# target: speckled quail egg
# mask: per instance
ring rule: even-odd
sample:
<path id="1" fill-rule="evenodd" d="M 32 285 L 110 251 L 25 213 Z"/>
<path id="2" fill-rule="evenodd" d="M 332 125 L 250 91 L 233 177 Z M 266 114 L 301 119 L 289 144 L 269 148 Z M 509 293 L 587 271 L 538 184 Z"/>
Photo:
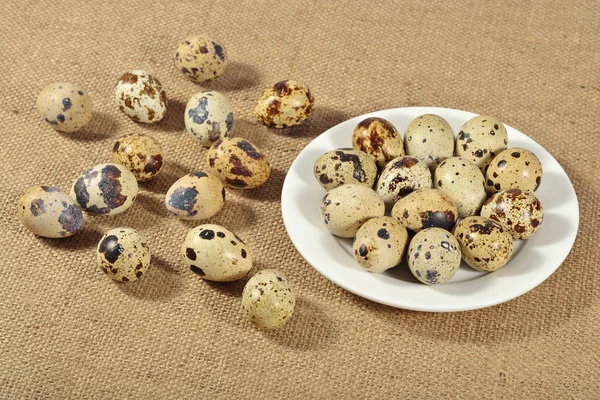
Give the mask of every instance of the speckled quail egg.
<path id="1" fill-rule="evenodd" d="M 438 189 L 422 189 L 413 192 L 402 198 L 395 203 L 390 214 L 406 227 L 414 232 L 418 232 L 423 229 L 433 227 L 438 227 L 446 230 L 451 231 L 455 224 L 458 217 L 458 212 L 456 207 L 450 198 Z"/>
<path id="2" fill-rule="evenodd" d="M 134 175 L 138 181 L 147 181 L 153 178 L 160 172 L 163 165 L 163 151 L 161 145 L 153 138 L 149 136 L 141 134 L 133 134 L 119 138 L 114 144 L 112 152 L 112 162 L 123 165 L 129 169 Z"/>
<path id="3" fill-rule="evenodd" d="M 457 208 L 459 217 L 464 217 L 476 214 L 487 197 L 485 182 L 483 175 L 479 168 L 474 164 L 466 159 L 459 157 L 452 157 L 445 160 L 439 164 L 434 173 L 434 187 L 447 195 Z"/>
<path id="4" fill-rule="evenodd" d="M 353 132 L 352 139 L 353 148 L 363 151 L 375 158 L 377 163 L 380 168 L 384 168 L 388 162 L 398 157 L 405 155 L 402 138 L 394 125 L 385 119 L 376 117 L 371 117 L 365 119 L 358 123 Z"/>
<path id="5" fill-rule="evenodd" d="M 222 209 L 225 199 L 225 189 L 219 178 L 210 173 L 199 171 L 184 176 L 175 182 L 168 191 L 165 198 L 166 208 L 171 212 L 180 218 L 186 220 L 198 220 L 207 219 L 215 215 Z"/>
<path id="6" fill-rule="evenodd" d="M 20 198 L 17 207 L 17 215 L 22 224 L 31 232 L 39 236 L 50 238 L 61 238 L 71 236 L 81 229 L 84 221 L 82 211 L 67 194 L 57 188 L 41 185 L 43 186 L 33 186 L 26 190 Z"/>
<path id="7" fill-rule="evenodd" d="M 296 300 L 294 290 L 290 281 L 282 272 L 272 269 L 266 269 L 260 271 L 248 280 L 243 290 L 241 307 L 244 315 L 250 321 L 258 328 L 268 330 L 274 329 L 282 326 L 289 321 L 293 314 Z"/>
<path id="8" fill-rule="evenodd" d="M 138 185 L 135 176 L 126 167 L 119 164 L 99 164 L 83 172 L 75 181 L 71 189 L 70 195 L 84 210 L 90 213 L 97 214 L 114 215 L 125 211 L 131 207 L 137 196 L 138 190 Z"/>
<path id="9" fill-rule="evenodd" d="M 404 136 L 404 146 L 406 154 L 417 158 L 423 161 L 430 169 L 432 173 L 441 161 L 454 155 L 455 140 L 453 130 L 447 121 L 443 118 L 434 114 L 423 114 L 412 120 L 406 128 Z"/>
<path id="10" fill-rule="evenodd" d="M 191 36 L 180 42 L 177 47 L 174 59 L 175 67 L 179 70 L 189 79 L 195 82 L 201 83 L 219 77 L 224 73 L 228 63 L 227 55 L 224 47 L 220 41 L 214 40 L 204 36 Z"/>
<path id="11" fill-rule="evenodd" d="M 213 224 L 204 224 L 191 229 L 186 235 L 181 247 L 181 255 L 183 263 L 193 272 L 206 280 L 213 281 L 232 281 L 240 279 L 248 275 L 252 268 L 252 258 L 244 242 L 232 232 L 221 226 Z"/>
<path id="12" fill-rule="evenodd" d="M 255 188 L 265 183 L 270 176 L 271 170 L 268 160 L 259 149 L 247 140 L 240 138 L 226 138 L 220 139 L 211 146 L 206 155 L 209 170 L 221 179 L 225 186 L 236 189 L 250 189 Z"/>
<path id="13" fill-rule="evenodd" d="M 132 70 L 120 76 L 115 89 L 115 98 L 120 110 L 127 116 L 136 122 L 149 123 L 156 123 L 163 119 L 167 111 L 167 98 L 166 93 L 158 79 L 148 72 L 140 70 Z"/>
<path id="14" fill-rule="evenodd" d="M 486 172 L 486 177 L 487 189 L 492 194 L 504 189 L 516 188 L 533 192 L 536 191 L 541 183 L 543 172 L 541 163 L 534 153 L 528 150 L 521 148 L 511 148 L 502 152 L 495 157 Z"/>
<path id="15" fill-rule="evenodd" d="M 367 154 L 358 150 L 342 148 L 334 150 L 326 153 L 319 157 L 314 165 L 314 173 L 315 177 L 322 187 L 328 190 L 344 184 L 361 184 L 371 188 L 374 184 L 377 176 L 377 167 L 375 161 Z"/>
<path id="16" fill-rule="evenodd" d="M 260 97 L 254 109 L 254 114 L 257 121 L 265 126 L 273 128 L 283 128 L 298 125 L 305 121 L 311 114 L 314 103 L 314 98 L 306 85 L 300 82 L 293 80 L 286 80 L 275 83 L 272 87 L 267 88 Z"/>
<path id="17" fill-rule="evenodd" d="M 321 201 L 320 214 L 326 228 L 333 234 L 340 237 L 351 238 L 355 236 L 361 225 L 371 218 L 383 216 L 385 212 L 384 202 L 378 194 L 370 188 L 359 184 L 346 184 L 328 191 Z"/>
<path id="18" fill-rule="evenodd" d="M 466 159 L 472 162 L 478 166 L 484 174 L 491 160 L 499 153 L 507 148 L 508 138 L 506 129 L 499 119 L 488 116 L 477 116 L 465 122 L 456 138 L 456 155 Z"/>
<path id="19" fill-rule="evenodd" d="M 535 234 L 542 224 L 543 218 L 543 209 L 541 203 L 532 192 L 519 189 L 509 189 L 497 193 L 490 197 L 484 204 L 481 209 L 480 215 L 498 221 L 504 228 L 508 232 L 512 235 L 513 239 L 518 240 L 527 239 Z"/>
<path id="20" fill-rule="evenodd" d="M 88 124 L 92 117 L 92 102 L 90 96 L 81 86 L 70 83 L 55 83 L 48 86 L 42 90 L 37 99 L 36 106 L 40 116 L 57 131 L 66 132 L 74 132 L 79 130 Z"/>
<path id="21" fill-rule="evenodd" d="M 203 90 L 194 95 L 188 102 L 186 107 L 184 116 L 185 126 L 188 132 L 204 146 L 209 148 L 215 141 L 229 136 L 234 126 L 234 116 L 232 108 L 226 96 L 214 90 Z"/>
<path id="22" fill-rule="evenodd" d="M 139 232 L 134 229 L 125 227 L 120 227 L 108 231 L 101 239 L 97 248 L 97 261 L 100 268 L 111 278 L 116 281 L 123 282 L 133 281 L 139 279 L 147 270 L 150 264 L 151 256 L 149 247 L 145 239 Z"/>
<path id="23" fill-rule="evenodd" d="M 353 245 L 354 257 L 361 267 L 372 272 L 382 272 L 396 266 L 401 262 L 408 243 L 408 234 L 406 228 L 395 219 L 387 216 L 382 216 L 369 219 L 358 229 Z"/>
<path id="24" fill-rule="evenodd" d="M 461 264 L 461 251 L 460 246 L 456 239 L 451 233 L 444 229 L 433 227 L 424 229 L 415 235 L 410 243 L 407 258 L 409 268 L 415 277 L 421 282 L 428 285 L 440 284 L 448 281 L 454 276 Z"/>
<path id="25" fill-rule="evenodd" d="M 429 168 L 421 161 L 414 157 L 408 156 L 403 156 L 390 161 L 383 170 L 378 179 L 376 186 L 376 191 L 383 199 L 387 208 L 390 209 L 401 198 L 416 190 L 420 189 L 431 188 L 432 184 L 432 178 Z"/>
<path id="26" fill-rule="evenodd" d="M 471 216 L 461 220 L 456 226 L 454 230 L 454 235 L 460 245 L 463 260 L 470 266 L 476 270 L 489 272 L 498 270 L 505 265 L 510 260 L 513 249 L 513 238 L 502 226 L 499 222 L 493 220 L 482 216 Z"/>

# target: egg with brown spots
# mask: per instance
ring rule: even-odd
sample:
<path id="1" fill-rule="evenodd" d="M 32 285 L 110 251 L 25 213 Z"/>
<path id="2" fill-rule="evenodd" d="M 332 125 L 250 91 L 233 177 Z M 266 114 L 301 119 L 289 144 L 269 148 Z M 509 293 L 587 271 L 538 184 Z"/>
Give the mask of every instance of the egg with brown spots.
<path id="1" fill-rule="evenodd" d="M 353 245 L 354 257 L 361 267 L 372 272 L 383 272 L 398 265 L 402 260 L 406 248 L 408 243 L 408 234 L 406 228 L 395 219 L 387 216 L 382 216 L 369 219 L 358 229 Z"/>
<path id="2" fill-rule="evenodd" d="M 404 134 L 404 143 L 406 154 L 417 158 L 424 162 L 430 169 L 432 173 L 440 162 L 454 155 L 455 140 L 453 130 L 447 121 L 443 118 L 437 115 L 431 114 L 425 114 L 419 116 L 411 121 L 407 127 Z"/>
<path id="3" fill-rule="evenodd" d="M 221 42 L 205 36 L 191 36 L 180 42 L 177 47 L 174 59 L 175 67 L 185 75 L 189 79 L 195 82 L 201 83 L 219 77 L 224 73 L 229 62 L 225 48 Z"/>
<path id="4" fill-rule="evenodd" d="M 444 193 L 454 204 L 457 208 L 459 217 L 464 217 L 477 214 L 483 203 L 487 198 L 486 188 L 483 175 L 481 171 L 475 164 L 468 160 L 460 157 L 451 157 L 439 164 L 434 173 L 434 187 Z"/>
<path id="5" fill-rule="evenodd" d="M 203 279 L 211 281 L 231 281 L 238 280 L 248 275 L 252 268 L 252 258 L 244 242 L 232 232 L 221 226 L 213 224 L 204 224 L 191 229 L 187 234 L 181 246 L 181 256 L 183 264 Z"/>
<path id="6" fill-rule="evenodd" d="M 438 189 L 434 189 L 429 188 L 415 191 L 402 198 L 395 203 L 390 214 L 406 227 L 414 232 L 419 232 L 420 230 L 432 227 L 438 227 L 450 231 L 452 230 L 458 218 L 458 210 L 450 198 Z"/>
<path id="7" fill-rule="evenodd" d="M 427 285 L 434 285 L 444 283 L 448 281 L 455 275 L 461 264 L 461 251 L 460 246 L 455 237 L 447 230 L 435 227 L 422 230 L 414 236 L 410 243 L 408 251 L 407 260 L 409 268 L 414 276 L 421 282 Z"/>
<path id="8" fill-rule="evenodd" d="M 211 146 L 206 155 L 209 171 L 219 177 L 226 187 L 237 189 L 250 189 L 258 187 L 265 183 L 269 178 L 271 171 L 270 165 L 268 161 L 261 151 L 254 145 L 245 139 L 239 138 L 226 138 L 220 139 Z"/>
<path id="9" fill-rule="evenodd" d="M 371 188 L 374 184 L 377 176 L 377 167 L 375 162 L 372 157 L 362 151 L 351 149 L 337 149 L 326 153 L 319 157 L 314 165 L 314 173 L 315 177 L 321 186 L 327 190 L 329 190 L 344 184 L 361 184 Z"/>
<path id="10" fill-rule="evenodd" d="M 467 121 L 462 127 L 456 139 L 456 155 L 466 159 L 477 165 L 484 174 L 492 159 L 498 154 L 507 148 L 508 140 L 507 132 L 505 127 L 499 119 L 488 116 L 477 116 Z"/>
<path id="11" fill-rule="evenodd" d="M 454 235 L 460 245 L 463 260 L 470 266 L 476 270 L 490 272 L 498 270 L 508 263 L 512 255 L 513 247 L 513 239 L 510 233 L 505 230 L 499 222 L 482 216 L 471 216 L 461 220 L 456 226 L 454 230 Z"/>
<path id="12" fill-rule="evenodd" d="M 97 261 L 100 269 L 115 281 L 124 282 L 133 281 L 139 279 L 147 270 L 150 264 L 151 256 L 149 247 L 145 239 L 139 232 L 134 229 L 125 227 L 120 227 L 108 231 L 101 239 L 97 248 Z"/>
<path id="13" fill-rule="evenodd" d="M 254 109 L 254 114 L 257 121 L 265 126 L 273 128 L 283 128 L 298 125 L 305 121 L 311 115 L 314 102 L 314 98 L 308 87 L 303 83 L 293 80 L 286 80 L 275 83 L 272 87 L 267 88 L 260 97 Z"/>
<path id="14" fill-rule="evenodd" d="M 376 190 L 385 202 L 386 208 L 391 209 L 398 200 L 415 190 L 431 188 L 432 184 L 432 179 L 430 171 L 426 164 L 414 157 L 408 156 L 403 156 L 390 161 L 383 170 L 378 179 L 376 186 Z"/>
<path id="15" fill-rule="evenodd" d="M 541 163 L 534 153 L 524 148 L 511 148 L 502 152 L 495 157 L 486 172 L 486 181 L 488 191 L 493 194 L 499 191 L 512 188 L 517 188 L 526 191 L 535 192 L 541 183 L 543 172 Z"/>
<path id="16" fill-rule="evenodd" d="M 172 213 L 181 219 L 188 220 L 198 220 L 207 219 L 218 213 L 223 207 L 225 200 L 225 189 L 220 179 L 213 174 L 201 171 L 199 171 L 184 176 L 176 181 L 170 188 L 167 193 L 165 198 L 166 208 Z"/>
<path id="17" fill-rule="evenodd" d="M 136 122 L 147 123 L 151 124 L 156 123 L 163 119 L 167 111 L 167 100 L 166 93 L 158 79 L 148 72 L 140 70 L 132 70 L 120 76 L 115 89 L 115 96 L 116 102 L 120 110 L 127 116 Z"/>
<path id="18" fill-rule="evenodd" d="M 189 133 L 205 147 L 210 147 L 215 141 L 227 137 L 231 134 L 234 124 L 234 113 L 227 97 L 223 94 L 213 90 L 203 90 L 194 95 L 188 102 L 184 114 L 184 121 L 186 129 Z"/>
<path id="19" fill-rule="evenodd" d="M 70 196 L 86 211 L 93 214 L 114 215 L 124 212 L 132 206 L 138 194 L 138 186 L 136 178 L 131 171 L 124 166 L 119 164 L 99 164 L 85 171 L 76 179 L 71 188 Z"/>
<path id="20" fill-rule="evenodd" d="M 536 233 L 540 227 L 543 221 L 543 208 L 540 202 L 532 192 L 519 189 L 509 189 L 496 193 L 483 204 L 480 215 L 498 221 L 504 228 L 516 240 L 528 239 Z"/>
<path id="21" fill-rule="evenodd" d="M 323 198 L 321 202 L 320 213 L 321 218 L 324 223 L 326 228 L 333 234 L 340 237 L 351 238 L 355 236 L 361 225 L 371 218 L 383 216 L 385 212 L 384 202 L 378 194 L 370 188 L 359 184 L 346 184 L 330 190 Z"/>
<path id="22" fill-rule="evenodd" d="M 265 330 L 269 330 L 281 327 L 289 321 L 293 314 L 296 302 L 295 293 L 292 285 L 288 278 L 281 272 L 273 269 L 266 269 L 260 271 L 250 278 L 246 284 L 242 293 L 241 309 L 245 317 L 257 327 Z"/>
<path id="23" fill-rule="evenodd" d="M 67 83 L 55 83 L 48 86 L 41 91 L 37 99 L 36 107 L 40 116 L 51 126 L 58 131 L 70 133 L 80 130 L 88 124 L 92 117 L 92 101 L 87 91 L 77 84 Z"/>
<path id="24" fill-rule="evenodd" d="M 43 185 L 41 186 L 34 186 L 27 189 L 20 198 L 17 207 L 17 215 L 22 224 L 31 232 L 36 235 L 48 238 L 62 238 L 72 236 L 82 228 L 84 220 L 82 212 L 79 206 L 65 193 L 57 188 Z"/>
<path id="25" fill-rule="evenodd" d="M 371 117 L 365 119 L 358 123 L 353 132 L 352 139 L 353 148 L 365 152 L 374 158 L 380 168 L 384 168 L 388 162 L 398 157 L 405 155 L 403 142 L 401 136 L 393 124 L 385 119 L 377 117 Z"/>
<path id="26" fill-rule="evenodd" d="M 155 177 L 161 170 L 163 166 L 163 150 L 160 144 L 153 138 L 149 136 L 141 134 L 133 134 L 117 139 L 113 146 L 112 159 L 114 163 L 123 165 L 129 169 L 134 175 L 138 181 L 147 181 Z"/>

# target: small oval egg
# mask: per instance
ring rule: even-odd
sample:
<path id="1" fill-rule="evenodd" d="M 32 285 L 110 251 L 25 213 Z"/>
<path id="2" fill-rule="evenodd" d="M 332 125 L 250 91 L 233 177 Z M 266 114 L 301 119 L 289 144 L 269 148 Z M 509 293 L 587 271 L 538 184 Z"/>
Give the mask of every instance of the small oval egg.
<path id="1" fill-rule="evenodd" d="M 36 107 L 40 116 L 57 131 L 66 132 L 74 132 L 79 130 L 88 124 L 92 117 L 92 102 L 90 96 L 81 86 L 70 83 L 55 83 L 49 85 L 41 91 L 37 99 Z"/>
<path id="2" fill-rule="evenodd" d="M 431 188 L 432 184 L 432 178 L 429 168 L 425 164 L 414 157 L 408 156 L 403 156 L 390 161 L 383 170 L 378 179 L 376 186 L 376 190 L 385 202 L 386 208 L 390 209 L 401 198 L 415 190 Z"/>
<path id="3" fill-rule="evenodd" d="M 353 245 L 354 257 L 361 267 L 372 272 L 383 272 L 398 265 L 402 260 L 406 248 L 408 243 L 408 234 L 406 228 L 395 219 L 387 216 L 382 216 L 369 219 L 358 229 Z"/>
<path id="4" fill-rule="evenodd" d="M 184 176 L 178 180 L 171 186 L 166 195 L 165 201 L 167 209 L 181 219 L 188 220 L 198 220 L 207 219 L 215 215 L 222 209 L 225 199 L 225 189 L 219 178 L 210 173 L 199 171 Z"/>
<path id="5" fill-rule="evenodd" d="M 226 187 L 237 189 L 250 189 L 255 188 L 265 183 L 270 176 L 271 170 L 268 160 L 259 149 L 247 140 L 240 138 L 225 138 L 220 139 L 211 146 L 208 151 L 206 157 L 210 172 L 219 177 Z"/>
<path id="6" fill-rule="evenodd" d="M 526 191 L 534 192 L 538 189 L 542 179 L 543 171 L 541 163 L 534 153 L 523 148 L 511 148 L 502 152 L 495 157 L 486 172 L 486 181 L 488 191 L 493 194 L 501 190 L 516 188 Z"/>
<path id="7" fill-rule="evenodd" d="M 403 143 L 401 136 L 393 124 L 383 118 L 373 117 L 365 119 L 358 123 L 353 132 L 352 139 L 353 148 L 365 152 L 373 157 L 380 168 L 384 168 L 388 162 L 394 159 L 405 155 Z"/>
<path id="8" fill-rule="evenodd" d="M 465 122 L 456 138 L 456 155 L 468 160 L 477 165 L 484 174 L 491 160 L 498 154 L 507 148 L 508 138 L 507 132 L 505 127 L 499 119 L 488 116 L 477 116 Z"/>
<path id="9" fill-rule="evenodd" d="M 131 207 L 137 196 L 138 190 L 138 185 L 135 176 L 126 167 L 119 164 L 99 164 L 83 172 L 75 181 L 71 188 L 70 196 L 86 211 L 93 214 L 112 215 L 122 213 Z"/>
<path id="10" fill-rule="evenodd" d="M 508 189 L 497 193 L 490 197 L 482 206 L 480 215 L 500 222 L 504 229 L 512 235 L 513 239 L 518 240 L 528 239 L 536 233 L 540 227 L 543 221 L 543 208 L 540 202 L 532 192 L 518 189 Z"/>
<path id="11" fill-rule="evenodd" d="M 452 157 L 454 153 L 455 140 L 453 131 L 449 123 L 443 118 L 434 114 L 423 114 L 412 120 L 406 128 L 404 136 L 404 146 L 406 154 L 417 158 L 425 163 L 433 173 L 438 164 L 447 158 Z"/>
<path id="12" fill-rule="evenodd" d="M 451 231 L 455 224 L 458 217 L 458 210 L 450 198 L 438 189 L 422 189 L 413 192 L 398 200 L 392 208 L 391 215 L 406 227 L 414 232 L 418 232 L 423 229 L 433 227 L 438 227 L 446 230 Z"/>
<path id="13" fill-rule="evenodd" d="M 213 224 L 204 224 L 191 229 L 187 234 L 181 246 L 181 256 L 184 265 L 205 280 L 214 281 L 232 281 L 240 279 L 248 275 L 252 268 L 252 258 L 244 242 L 232 232 L 221 226 Z"/>
<path id="14" fill-rule="evenodd" d="M 43 186 L 33 186 L 26 190 L 20 198 L 17 207 L 17 215 L 22 224 L 31 232 L 36 235 L 48 238 L 61 238 L 71 236 L 82 228 L 84 220 L 83 215 L 81 210 L 67 194 L 55 187 Z"/>
<path id="15" fill-rule="evenodd" d="M 457 208 L 459 217 L 465 217 L 476 214 L 487 197 L 485 182 L 483 175 L 480 170 L 476 165 L 469 161 L 460 157 L 451 157 L 439 164 L 434 173 L 434 187 L 447 195 Z"/>
<path id="16" fill-rule="evenodd" d="M 293 80 L 284 80 L 277 83 L 265 90 L 259 99 L 254 109 L 254 114 L 257 121 L 265 126 L 273 128 L 283 128 L 298 125 L 305 121 L 311 114 L 314 103 L 314 98 L 306 85 L 300 82 Z"/>
<path id="17" fill-rule="evenodd" d="M 228 58 L 223 44 L 219 41 L 211 39 L 205 36 L 191 36 L 180 42 L 177 47 L 174 59 L 175 67 L 185 75 L 189 79 L 195 82 L 201 83 L 219 77 L 224 73 L 228 63 Z"/>
<path id="18" fill-rule="evenodd" d="M 414 276 L 421 282 L 428 285 L 440 284 L 448 281 L 454 276 L 461 264 L 461 251 L 460 246 L 455 237 L 448 231 L 437 227 L 433 227 L 422 230 L 414 236 L 410 243 L 407 258 L 409 267 Z"/>
<path id="19" fill-rule="evenodd" d="M 321 201 L 320 214 L 326 228 L 333 234 L 340 237 L 350 238 L 354 237 L 362 224 L 371 218 L 383 216 L 385 212 L 385 207 L 382 199 L 375 191 L 363 185 L 355 184 L 346 184 L 328 191 Z"/>
<path id="20" fill-rule="evenodd" d="M 148 244 L 145 239 L 139 232 L 134 229 L 125 227 L 120 227 L 108 231 L 101 239 L 97 248 L 97 261 L 100 268 L 111 278 L 116 281 L 123 282 L 133 281 L 139 279 L 147 270 L 150 264 L 151 256 Z"/>
<path id="21" fill-rule="evenodd" d="M 167 98 L 166 93 L 158 79 L 148 72 L 140 70 L 131 70 L 120 77 L 115 88 L 115 98 L 120 110 L 127 116 L 136 122 L 147 123 L 153 124 L 158 122 L 163 119 L 167 111 Z"/>
<path id="22" fill-rule="evenodd" d="M 461 220 L 456 226 L 454 230 L 454 235 L 460 245 L 463 259 L 468 265 L 477 270 L 489 272 L 495 271 L 507 264 L 511 257 L 513 249 L 513 240 L 511 235 L 503 229 L 502 225 L 498 222 L 488 218 L 480 216 L 471 216 Z"/>
<path id="23" fill-rule="evenodd" d="M 319 157 L 314 165 L 314 173 L 315 177 L 322 187 L 329 190 L 344 184 L 361 184 L 371 188 L 374 184 L 377 176 L 377 167 L 375 162 L 372 157 L 362 151 L 351 149 L 337 149 L 326 153 Z"/>
<path id="24" fill-rule="evenodd" d="M 153 138 L 149 136 L 141 134 L 133 134 L 119 138 L 114 144 L 112 152 L 112 162 L 123 165 L 133 173 L 138 182 L 143 181 L 147 181 L 155 177 L 161 170 L 163 166 L 163 151 L 161 145 Z"/>
<path id="25" fill-rule="evenodd" d="M 269 330 L 281 327 L 289 321 L 293 314 L 296 300 L 294 290 L 290 281 L 282 272 L 272 269 L 266 269 L 258 272 L 246 283 L 242 295 L 241 309 L 245 317 L 257 327 L 261 329 Z"/>
<path id="26" fill-rule="evenodd" d="M 209 147 L 216 141 L 229 136 L 234 126 L 234 116 L 232 108 L 226 96 L 214 90 L 204 90 L 194 95 L 188 102 L 185 111 L 184 118 L 186 130 L 205 147 Z"/>

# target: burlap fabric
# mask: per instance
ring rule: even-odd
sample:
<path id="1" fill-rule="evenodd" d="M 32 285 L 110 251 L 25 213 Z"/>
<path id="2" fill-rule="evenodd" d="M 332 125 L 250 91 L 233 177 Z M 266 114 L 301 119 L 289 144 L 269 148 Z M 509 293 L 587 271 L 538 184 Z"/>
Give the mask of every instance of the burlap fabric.
<path id="1" fill-rule="evenodd" d="M 600 5 L 599 1 L 389 2 L 271 2 L 194 0 L 173 2 L 108 2 L 4 1 L 0 7 L 1 118 L 0 241 L 0 398 L 439 398 L 597 398 L 600 387 L 599 349 L 598 210 L 600 196 L 597 147 L 600 103 Z M 286 172 L 298 152 L 324 130 L 352 116 L 381 109 L 416 105 L 441 106 L 495 115 L 534 138 L 557 158 L 569 175 L 580 199 L 581 227 L 573 251 L 558 271 L 539 287 L 517 299 L 485 310 L 445 314 L 411 312 L 374 304 L 338 288 L 305 263 L 285 234 L 280 211 L 280 193 Z M 184 130 L 182 115 L 187 99 L 203 87 L 227 93 L 236 113 L 235 135 L 249 139 L 265 151 L 274 169 L 268 184 L 256 190 L 230 193 L 224 210 L 210 221 L 227 226 L 246 240 L 259 268 L 279 268 L 293 280 L 299 299 L 295 316 L 286 328 L 265 334 L 248 324 L 239 313 L 242 284 L 209 284 L 180 266 L 178 248 L 187 230 L 195 225 L 169 216 L 163 204 L 165 191 L 180 175 L 203 168 L 205 151 Z M 14 214 L 19 193 L 32 184 L 50 184 L 67 190 L 76 176 L 89 166 L 108 161 L 115 138 L 135 132 L 151 134 L 163 144 L 168 164 L 158 179 L 142 185 L 138 201 L 127 213 L 112 217 L 88 217 L 84 232 L 65 240 L 39 239 L 22 228 Z M 137 228 L 147 236 L 153 252 L 152 269 L 138 282 L 124 285 L 111 282 L 95 265 L 95 247 L 103 232 L 118 225 Z M 264 86 L 287 77 L 307 82 L 317 99 L 313 115 L 303 126 L 281 131 L 270 130 L 253 122 L 252 109 Z M 85 86 L 93 97 L 95 117 L 83 132 L 59 135 L 40 119 L 34 107 L 37 94 L 48 82 L 73 81 Z M 156 126 L 138 125 L 121 114 L 114 103 L 113 89 L 119 75 L 132 68 L 148 70 L 159 77 L 169 94 L 169 110 L 165 120 Z M 199 32 L 222 38 L 233 61 L 224 77 L 201 86 L 186 80 L 171 62 L 178 40 Z"/>

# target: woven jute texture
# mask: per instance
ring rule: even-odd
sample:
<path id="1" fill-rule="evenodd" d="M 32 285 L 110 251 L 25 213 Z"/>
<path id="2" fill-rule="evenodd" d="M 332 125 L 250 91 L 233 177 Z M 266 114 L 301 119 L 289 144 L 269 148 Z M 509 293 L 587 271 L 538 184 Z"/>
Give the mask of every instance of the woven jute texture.
<path id="1" fill-rule="evenodd" d="M 600 311 L 598 219 L 600 164 L 597 149 L 600 121 L 600 3 L 596 1 L 421 1 L 385 2 L 255 1 L 77 2 L 4 0 L 0 6 L 0 163 L 0 398 L 302 398 L 597 398 L 600 387 Z M 296 251 L 284 230 L 279 201 L 285 174 L 297 154 L 316 136 L 347 118 L 375 110 L 414 105 L 447 107 L 494 115 L 538 141 L 560 162 L 572 180 L 580 201 L 581 223 L 577 241 L 563 265 L 542 285 L 515 300 L 483 310 L 441 314 L 413 312 L 378 305 L 344 291 L 313 270 Z M 259 268 L 280 268 L 293 281 L 299 298 L 295 315 L 285 328 L 264 334 L 245 321 L 239 310 L 243 283 L 209 284 L 180 266 L 178 249 L 186 232 L 197 224 L 170 217 L 163 204 L 166 191 L 178 177 L 203 168 L 205 152 L 184 129 L 183 112 L 188 98 L 205 87 L 221 91 L 229 97 L 236 114 L 235 135 L 249 139 L 265 152 L 274 170 L 265 186 L 245 192 L 230 191 L 224 209 L 210 221 L 232 229 L 247 242 Z M 120 136 L 137 132 L 152 135 L 163 145 L 167 161 L 164 171 L 152 182 L 141 184 L 139 198 L 127 213 L 111 217 L 87 216 L 84 230 L 71 238 L 56 240 L 36 238 L 22 227 L 15 216 L 17 199 L 28 186 L 47 183 L 66 190 L 84 169 L 109 160 L 113 142 Z M 153 255 L 152 267 L 139 282 L 116 285 L 95 266 L 95 247 L 103 232 L 118 226 L 134 227 L 147 236 Z M 284 78 L 305 81 L 317 98 L 313 116 L 301 126 L 281 131 L 269 130 L 253 121 L 252 109 L 264 87 Z M 87 88 L 94 102 L 94 116 L 88 127 L 75 134 L 58 134 L 42 121 L 35 109 L 36 96 L 45 85 L 60 81 L 76 82 Z M 169 93 L 167 118 L 155 126 L 138 125 L 121 114 L 114 102 L 113 89 L 119 76 L 129 69 L 144 69 L 156 75 Z M 177 43 L 186 36 L 205 33 L 224 42 L 232 62 L 224 76 L 202 86 L 186 80 L 171 62 Z"/>

